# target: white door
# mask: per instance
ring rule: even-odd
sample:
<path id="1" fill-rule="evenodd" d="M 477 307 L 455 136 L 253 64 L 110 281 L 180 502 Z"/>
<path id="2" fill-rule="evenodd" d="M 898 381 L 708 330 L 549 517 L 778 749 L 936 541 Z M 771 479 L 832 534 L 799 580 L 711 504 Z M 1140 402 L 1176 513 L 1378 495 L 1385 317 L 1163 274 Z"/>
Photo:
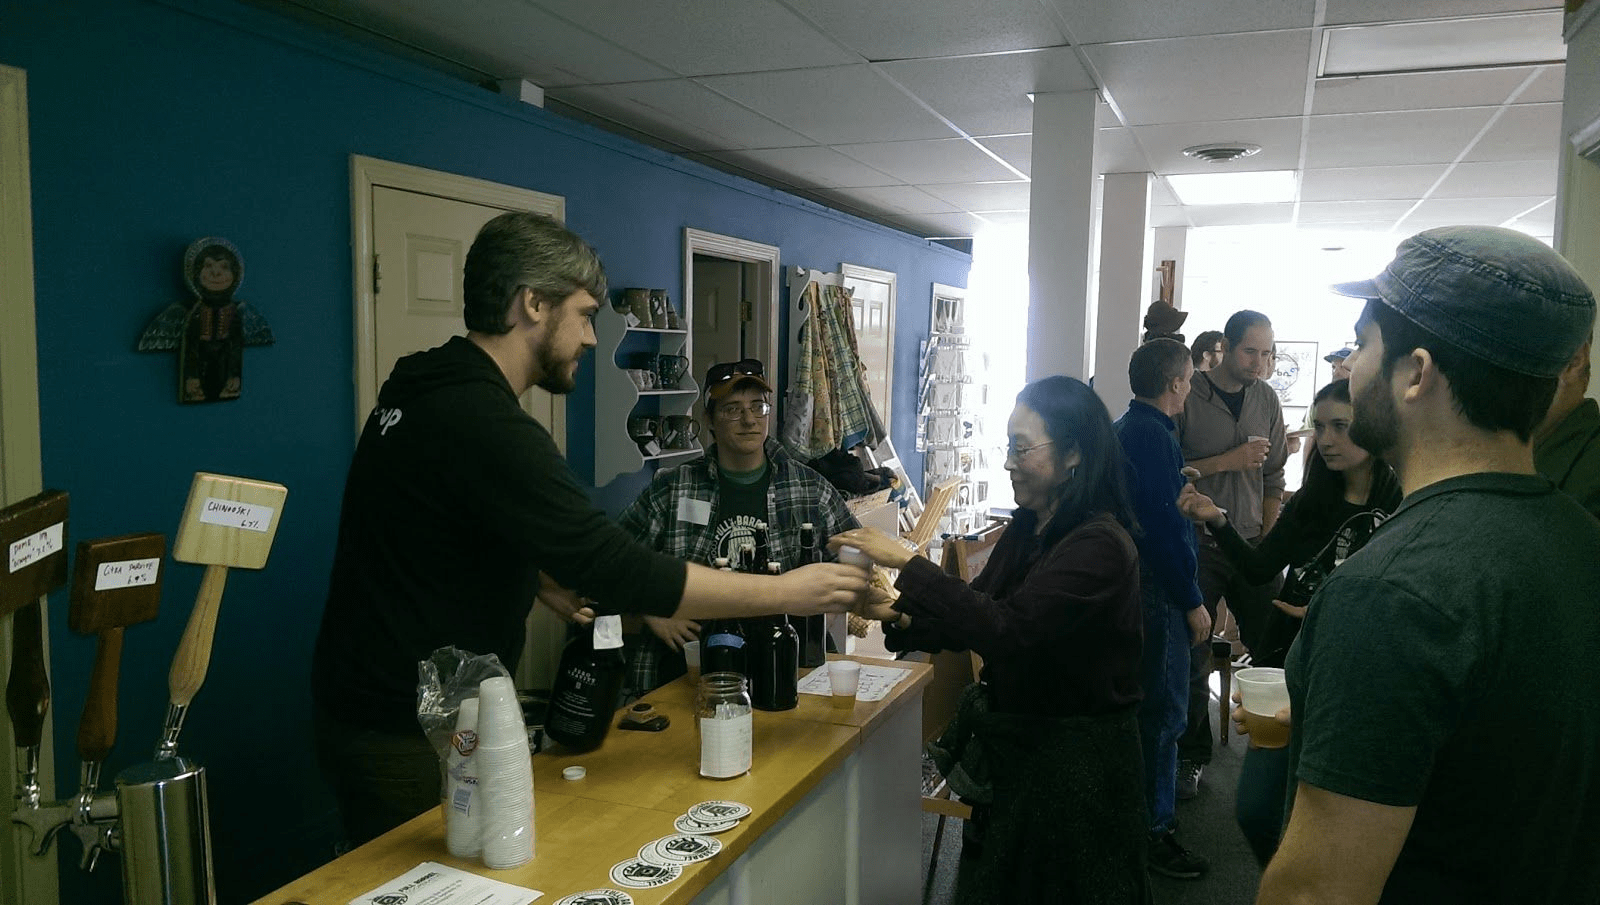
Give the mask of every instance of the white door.
<path id="1" fill-rule="evenodd" d="M 462 270 L 467 252 L 482 225 L 505 209 L 376 185 L 371 188 L 372 246 L 375 252 L 372 335 L 373 386 L 381 386 L 400 357 L 442 344 L 455 335 L 464 335 Z M 535 606 L 527 622 L 524 651 L 515 676 L 518 687 L 550 689 L 565 640 L 566 624 L 544 607 Z M 551 432 L 559 448 L 565 451 L 565 400 L 534 386 L 520 398 L 524 408 Z"/>
<path id="2" fill-rule="evenodd" d="M 375 385 L 381 386 L 398 359 L 413 352 L 433 348 L 458 335 L 464 335 L 462 267 L 468 250 L 480 227 L 504 209 L 375 185 L 372 191 L 375 260 L 374 268 L 375 294 Z M 522 398 L 523 407 L 552 433 L 564 451 L 564 430 L 558 430 L 558 401 L 552 394 L 533 386 Z"/>
<path id="3" fill-rule="evenodd" d="M 896 278 L 894 273 L 845 263 L 841 269 L 844 286 L 851 290 L 851 301 L 859 355 L 865 372 L 865 386 L 885 426 L 889 425 L 894 355 L 894 334 L 893 330 Z"/>
<path id="4" fill-rule="evenodd" d="M 692 372 L 698 384 L 713 363 L 738 361 L 745 356 L 744 325 L 743 271 L 746 266 L 741 262 L 695 255 L 693 268 L 693 324 L 694 334 Z"/>

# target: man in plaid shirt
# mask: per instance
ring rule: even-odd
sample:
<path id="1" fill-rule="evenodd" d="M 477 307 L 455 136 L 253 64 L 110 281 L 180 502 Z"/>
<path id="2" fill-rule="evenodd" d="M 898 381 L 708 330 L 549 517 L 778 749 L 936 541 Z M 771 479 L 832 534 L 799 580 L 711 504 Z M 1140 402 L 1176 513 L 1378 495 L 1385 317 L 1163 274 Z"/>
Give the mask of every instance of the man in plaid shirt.
<path id="1" fill-rule="evenodd" d="M 669 555 L 707 565 L 724 556 L 736 565 L 741 547 L 754 546 L 756 523 L 765 523 L 770 557 L 788 571 L 810 561 L 811 551 L 801 548 L 801 523 L 813 523 L 819 548 L 830 536 L 860 525 L 837 490 L 820 474 L 791 457 L 781 444 L 769 438 L 773 390 L 758 359 L 712 365 L 704 378 L 703 411 L 713 441 L 706 455 L 659 472 L 648 488 L 620 515 L 619 525 L 646 545 Z M 697 639 L 700 625 L 690 620 L 644 616 L 647 631 L 629 646 L 628 692 L 634 696 L 645 693 L 685 673 L 682 644 Z"/>

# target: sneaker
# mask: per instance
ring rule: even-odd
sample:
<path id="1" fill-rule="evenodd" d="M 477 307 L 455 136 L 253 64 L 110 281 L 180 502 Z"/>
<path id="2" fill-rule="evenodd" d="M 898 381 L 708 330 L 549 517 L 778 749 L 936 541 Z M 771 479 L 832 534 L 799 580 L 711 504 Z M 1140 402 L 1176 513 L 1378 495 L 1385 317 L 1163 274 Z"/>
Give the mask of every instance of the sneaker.
<path id="1" fill-rule="evenodd" d="M 1198 792 L 1198 784 L 1203 771 L 1203 764 L 1187 760 L 1180 760 L 1177 773 L 1175 794 L 1178 799 L 1185 800 L 1196 798 Z"/>
<path id="2" fill-rule="evenodd" d="M 1198 879 L 1205 874 L 1209 866 L 1207 859 L 1188 850 L 1177 841 L 1173 833 L 1169 832 L 1149 840 L 1147 866 L 1150 871 L 1176 879 Z"/>
<path id="3" fill-rule="evenodd" d="M 1251 666 L 1252 660 L 1251 652 L 1246 651 L 1233 659 L 1230 663 L 1234 669 L 1243 669 Z"/>

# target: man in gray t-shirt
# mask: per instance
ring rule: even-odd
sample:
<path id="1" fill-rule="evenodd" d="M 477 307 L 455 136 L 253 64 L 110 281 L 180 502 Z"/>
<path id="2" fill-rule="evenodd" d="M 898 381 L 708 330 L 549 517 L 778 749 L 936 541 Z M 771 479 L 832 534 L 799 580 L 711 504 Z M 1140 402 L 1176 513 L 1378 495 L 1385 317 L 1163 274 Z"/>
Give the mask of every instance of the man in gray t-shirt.
<path id="1" fill-rule="evenodd" d="M 1292 718 L 1290 812 L 1283 841 L 1262 879 L 1258 901 L 1570 903 L 1600 901 L 1600 695 L 1600 524 L 1535 472 L 1530 438 L 1554 395 L 1557 375 L 1590 334 L 1595 299 L 1570 265 L 1541 243 L 1511 229 L 1449 226 L 1410 237 L 1378 278 L 1335 288 L 1367 301 L 1352 356 L 1353 440 L 1394 466 L 1407 497 L 1366 546 L 1338 567 L 1314 597 L 1286 665 Z"/>

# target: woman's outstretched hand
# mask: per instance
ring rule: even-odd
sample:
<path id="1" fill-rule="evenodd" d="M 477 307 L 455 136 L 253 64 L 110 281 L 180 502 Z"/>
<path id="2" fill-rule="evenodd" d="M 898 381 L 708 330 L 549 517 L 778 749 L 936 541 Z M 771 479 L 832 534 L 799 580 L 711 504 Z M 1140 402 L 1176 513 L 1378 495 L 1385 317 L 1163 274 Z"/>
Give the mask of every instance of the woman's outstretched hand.
<path id="1" fill-rule="evenodd" d="M 874 528 L 856 528 L 835 535 L 828 540 L 828 548 L 836 553 L 841 546 L 851 546 L 860 550 L 873 560 L 876 565 L 892 569 L 902 569 L 913 556 L 913 552 L 898 540 Z"/>

